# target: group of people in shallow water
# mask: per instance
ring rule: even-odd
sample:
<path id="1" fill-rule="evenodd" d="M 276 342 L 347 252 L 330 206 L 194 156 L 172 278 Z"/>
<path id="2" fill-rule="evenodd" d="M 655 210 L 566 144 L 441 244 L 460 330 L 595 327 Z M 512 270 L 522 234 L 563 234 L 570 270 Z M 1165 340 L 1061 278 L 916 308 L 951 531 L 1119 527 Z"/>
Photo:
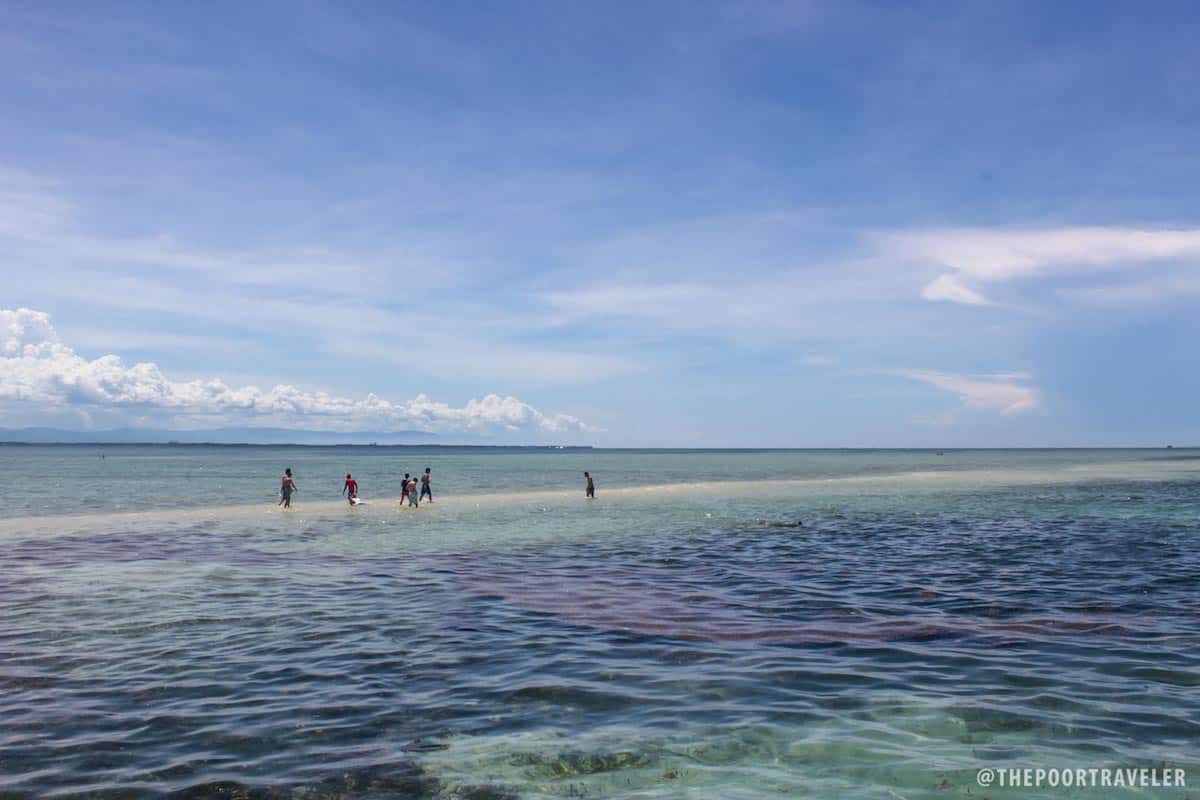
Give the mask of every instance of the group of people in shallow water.
<path id="1" fill-rule="evenodd" d="M 419 495 L 417 477 L 406 472 L 401 483 L 401 506 L 407 502 L 409 507 L 418 507 L 421 501 L 432 502 L 431 469 L 427 467 L 420 477 Z M 287 508 L 291 508 L 291 498 L 298 490 L 290 468 L 286 468 L 282 477 L 278 505 Z M 357 481 L 347 472 L 341 494 L 347 498 L 350 506 L 360 505 Z"/>
<path id="2" fill-rule="evenodd" d="M 420 502 L 425 501 L 432 502 L 431 470 L 428 466 L 420 477 L 419 494 L 417 477 L 406 472 L 401 483 L 401 496 L 400 501 L 402 508 L 407 501 L 408 507 L 419 507 Z M 278 505 L 290 509 L 292 495 L 298 491 L 291 469 L 287 468 L 283 474 Z M 341 494 L 347 498 L 350 506 L 359 505 L 358 485 L 351 473 L 347 473 Z M 586 481 L 585 496 L 589 499 L 595 499 L 595 487 L 593 478 L 586 470 L 583 474 Z"/>
<path id="3" fill-rule="evenodd" d="M 433 501 L 431 486 L 431 473 L 430 468 L 426 468 L 421 478 L 419 499 L 417 495 L 417 478 L 406 472 L 402 484 L 401 506 L 407 499 L 409 507 L 418 507 L 420 502 L 428 498 L 429 503 Z"/>

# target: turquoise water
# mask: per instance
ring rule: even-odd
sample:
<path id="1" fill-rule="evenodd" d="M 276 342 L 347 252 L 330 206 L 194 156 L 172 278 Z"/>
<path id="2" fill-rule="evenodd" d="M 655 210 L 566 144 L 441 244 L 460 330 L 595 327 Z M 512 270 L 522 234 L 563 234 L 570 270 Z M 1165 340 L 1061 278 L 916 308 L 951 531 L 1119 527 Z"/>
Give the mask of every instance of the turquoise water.
<path id="1" fill-rule="evenodd" d="M 14 795 L 513 798 L 632 797 L 762 798 L 1188 797 L 1200 781 L 1200 598 L 1200 451 L 794 451 L 746 452 L 519 451 L 365 448 L 164 447 L 0 447 L 0 792 Z M 981 789 L 978 768 L 1040 767 L 1184 768 L 1187 789 Z M 433 468 L 436 503 L 400 510 L 396 475 Z M 290 513 L 274 506 L 278 474 L 290 465 L 301 488 Z M 337 494 L 347 470 L 359 480 L 367 505 L 350 510 Z M 597 478 L 598 500 L 582 499 L 585 468 Z"/>

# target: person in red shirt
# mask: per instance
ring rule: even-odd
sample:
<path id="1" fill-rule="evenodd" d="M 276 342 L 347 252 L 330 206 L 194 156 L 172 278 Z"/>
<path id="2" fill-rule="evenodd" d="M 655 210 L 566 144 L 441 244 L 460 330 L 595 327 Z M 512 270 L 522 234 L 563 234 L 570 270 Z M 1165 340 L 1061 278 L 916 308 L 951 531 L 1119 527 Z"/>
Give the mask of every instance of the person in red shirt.
<path id="1" fill-rule="evenodd" d="M 351 506 L 355 505 L 357 500 L 357 482 L 353 479 L 351 474 L 347 473 L 343 489 L 343 493 L 345 493 Z"/>

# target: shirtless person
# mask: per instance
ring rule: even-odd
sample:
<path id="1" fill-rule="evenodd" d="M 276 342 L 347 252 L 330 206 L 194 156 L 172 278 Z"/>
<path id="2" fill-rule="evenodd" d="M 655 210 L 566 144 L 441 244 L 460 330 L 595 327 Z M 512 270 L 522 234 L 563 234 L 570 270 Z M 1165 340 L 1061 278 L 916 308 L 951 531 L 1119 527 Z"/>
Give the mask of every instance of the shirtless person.
<path id="1" fill-rule="evenodd" d="M 298 488 L 294 482 L 291 469 L 287 468 L 282 478 L 280 493 L 280 502 L 276 505 L 281 505 L 285 508 L 290 508 L 291 497 L 294 492 L 298 491 Z"/>
<path id="2" fill-rule="evenodd" d="M 407 482 L 407 496 L 410 507 L 419 507 L 418 491 L 416 478 L 414 477 Z"/>
<path id="3" fill-rule="evenodd" d="M 345 481 L 343 491 L 346 495 L 350 506 L 354 506 L 357 498 L 357 482 L 353 479 L 351 474 L 347 473 Z"/>
<path id="4" fill-rule="evenodd" d="M 401 486 L 402 492 L 400 501 L 402 507 L 408 498 L 409 492 L 410 473 L 405 473 Z"/>
<path id="5" fill-rule="evenodd" d="M 593 479 L 586 470 L 583 475 L 586 479 L 586 497 L 589 499 L 594 499 L 595 495 L 595 488 Z"/>
<path id="6" fill-rule="evenodd" d="M 424 500 L 428 496 L 430 502 L 432 502 L 431 480 L 431 470 L 427 467 L 425 470 L 421 480 L 421 486 L 419 499 Z"/>

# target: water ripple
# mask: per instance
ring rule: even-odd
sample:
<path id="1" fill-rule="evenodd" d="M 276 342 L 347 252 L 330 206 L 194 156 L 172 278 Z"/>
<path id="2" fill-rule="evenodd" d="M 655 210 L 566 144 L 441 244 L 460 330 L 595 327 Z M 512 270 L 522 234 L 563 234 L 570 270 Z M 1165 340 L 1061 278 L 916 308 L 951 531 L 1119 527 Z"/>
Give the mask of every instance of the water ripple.
<path id="1" fill-rule="evenodd" d="M 12 541 L 0 556 L 0 794 L 203 798 L 683 796 L 757 797 L 781 791 L 812 796 L 966 797 L 977 763 L 1197 764 L 1189 745 L 1200 738 L 1197 526 L 1121 512 L 1060 514 L 1059 507 L 1134 507 L 1170 494 L 1194 502 L 1194 486 L 1082 486 L 1006 507 L 995 495 L 938 508 L 832 508 L 750 500 L 725 519 L 684 513 L 652 529 L 610 528 L 602 517 L 591 534 L 499 547 L 402 548 L 361 520 L 317 530 L 251 532 L 204 525 L 163 533 L 137 529 L 91 535 Z M 543 514 L 539 525 L 577 524 L 559 510 Z"/>

